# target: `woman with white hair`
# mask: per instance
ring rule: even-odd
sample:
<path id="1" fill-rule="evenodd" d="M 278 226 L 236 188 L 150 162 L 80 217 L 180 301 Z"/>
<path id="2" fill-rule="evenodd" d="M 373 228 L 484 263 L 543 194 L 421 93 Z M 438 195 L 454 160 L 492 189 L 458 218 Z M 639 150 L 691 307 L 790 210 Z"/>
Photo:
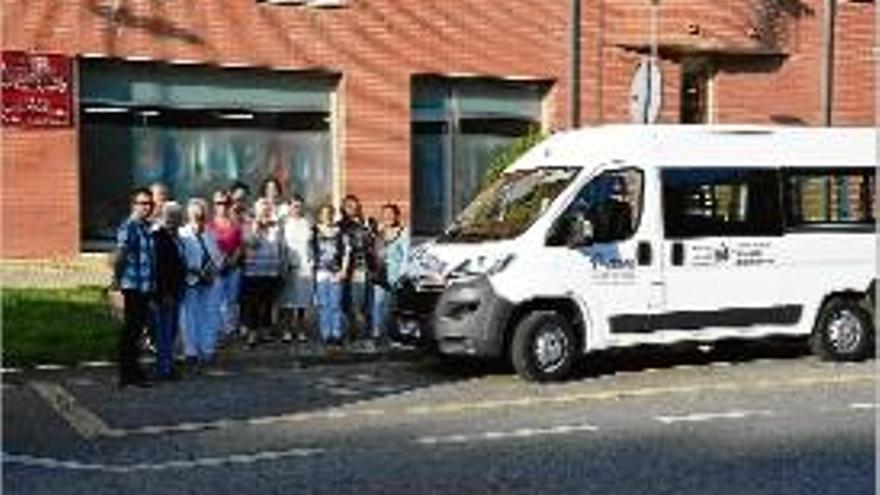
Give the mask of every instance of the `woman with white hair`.
<path id="1" fill-rule="evenodd" d="M 284 260 L 284 240 L 280 228 L 273 218 L 273 206 L 267 198 L 260 198 L 255 204 L 254 219 L 245 235 L 245 248 L 243 314 L 246 325 L 249 331 L 247 343 L 252 347 L 272 327 L 273 306 L 279 291 Z"/>
<path id="2" fill-rule="evenodd" d="M 187 224 L 180 229 L 180 239 L 186 267 L 185 287 L 182 309 L 183 340 L 185 357 L 189 367 L 212 364 L 214 356 L 218 332 L 221 324 L 217 275 L 223 259 L 214 237 L 206 228 L 208 205 L 203 199 L 195 198 L 189 201 L 187 207 Z"/>

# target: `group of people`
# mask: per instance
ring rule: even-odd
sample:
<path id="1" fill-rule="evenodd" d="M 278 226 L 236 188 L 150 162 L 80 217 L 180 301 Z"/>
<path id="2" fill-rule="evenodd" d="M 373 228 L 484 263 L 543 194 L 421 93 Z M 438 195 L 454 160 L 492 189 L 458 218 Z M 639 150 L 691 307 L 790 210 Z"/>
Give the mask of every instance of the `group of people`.
<path id="1" fill-rule="evenodd" d="M 212 194 L 213 206 L 201 198 L 190 198 L 184 206 L 171 199 L 166 185 L 159 183 L 132 191 L 130 217 L 118 228 L 116 247 L 112 256 L 113 284 L 123 295 L 124 327 L 119 346 L 120 385 L 150 385 L 150 379 L 137 363 L 143 329 L 152 329 L 156 350 L 156 379 L 175 379 L 178 375 L 172 363 L 179 334 L 187 367 L 198 368 L 213 363 L 218 345 L 241 334 L 251 347 L 279 332 L 283 342 L 312 340 L 310 317 L 314 313 L 318 331 L 315 340 L 335 350 L 348 341 L 358 341 L 371 348 L 384 345 L 393 326 L 389 313 L 390 289 L 403 274 L 409 250 L 409 237 L 396 204 L 383 204 L 379 221 L 365 217 L 359 199 L 353 195 L 345 196 L 339 214 L 332 204 L 321 205 L 310 219 L 302 198 L 295 194 L 285 199 L 280 182 L 272 177 L 262 183 L 257 200 L 249 207 L 250 189 L 240 181 Z"/>

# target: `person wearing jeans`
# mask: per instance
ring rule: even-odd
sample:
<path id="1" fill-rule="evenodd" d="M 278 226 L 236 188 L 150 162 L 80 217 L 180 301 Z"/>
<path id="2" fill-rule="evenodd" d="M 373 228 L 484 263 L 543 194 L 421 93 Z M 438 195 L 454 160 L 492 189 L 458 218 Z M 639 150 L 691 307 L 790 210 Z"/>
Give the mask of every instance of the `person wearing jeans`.
<path id="1" fill-rule="evenodd" d="M 214 216 L 207 229 L 214 235 L 219 249 L 223 256 L 223 262 L 218 274 L 220 297 L 221 325 L 221 335 L 226 339 L 236 334 L 239 324 L 239 297 L 241 281 L 241 266 L 243 259 L 243 229 L 233 212 L 233 203 L 231 195 L 225 191 L 221 190 L 214 193 Z"/>
<path id="2" fill-rule="evenodd" d="M 343 198 L 341 216 L 339 225 L 346 244 L 349 248 L 346 257 L 346 268 L 343 272 L 343 289 L 342 303 L 350 340 L 355 341 L 361 339 L 367 341 L 370 337 L 370 318 L 372 294 L 372 283 L 369 279 L 371 270 L 370 264 L 371 260 L 370 253 L 373 242 L 373 233 L 364 217 L 359 199 L 353 195 L 349 195 Z"/>
<path id="3" fill-rule="evenodd" d="M 387 204 L 382 207 L 381 223 L 375 239 L 373 254 L 375 260 L 372 264 L 375 268 L 371 277 L 373 281 L 372 330 L 372 337 L 377 342 L 384 342 L 392 325 L 389 319 L 389 307 L 390 291 L 403 274 L 408 256 L 410 243 L 408 234 L 401 221 L 401 215 L 399 207 L 395 204 Z"/>
<path id="4" fill-rule="evenodd" d="M 155 304 L 156 356 L 155 373 L 157 379 L 174 379 L 173 358 L 174 345 L 177 334 L 186 269 L 177 232 L 181 223 L 182 209 L 175 201 L 164 202 L 161 213 L 156 217 L 156 227 L 152 232 L 156 256 L 156 297 Z"/>
<path id="5" fill-rule="evenodd" d="M 343 335 L 343 317 L 341 304 L 342 294 L 342 280 L 347 267 L 348 259 L 347 253 L 348 249 L 339 226 L 333 222 L 334 208 L 328 204 L 319 209 L 317 222 L 313 229 L 310 244 L 310 256 L 314 271 L 318 317 L 320 335 L 324 344 L 336 347 L 342 345 Z"/>

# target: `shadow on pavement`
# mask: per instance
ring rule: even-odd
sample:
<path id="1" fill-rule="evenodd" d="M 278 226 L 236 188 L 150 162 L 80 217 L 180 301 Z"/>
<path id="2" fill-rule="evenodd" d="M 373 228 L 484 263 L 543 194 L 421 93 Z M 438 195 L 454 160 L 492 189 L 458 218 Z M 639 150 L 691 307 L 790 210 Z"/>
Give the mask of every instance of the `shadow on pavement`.
<path id="1" fill-rule="evenodd" d="M 709 345 L 689 344 L 638 346 L 630 348 L 595 352 L 581 358 L 576 364 L 569 379 L 574 380 L 610 375 L 621 372 L 637 372 L 649 369 L 666 369 L 678 366 L 694 366 L 707 365 L 718 362 L 746 363 L 751 361 L 771 359 L 775 360 L 800 359 L 811 354 L 804 338 L 773 338 L 760 340 L 724 340 Z M 425 372 L 451 380 L 473 378 L 481 376 L 515 373 L 507 360 L 486 360 L 441 356 L 430 356 L 425 359 L 421 365 Z"/>

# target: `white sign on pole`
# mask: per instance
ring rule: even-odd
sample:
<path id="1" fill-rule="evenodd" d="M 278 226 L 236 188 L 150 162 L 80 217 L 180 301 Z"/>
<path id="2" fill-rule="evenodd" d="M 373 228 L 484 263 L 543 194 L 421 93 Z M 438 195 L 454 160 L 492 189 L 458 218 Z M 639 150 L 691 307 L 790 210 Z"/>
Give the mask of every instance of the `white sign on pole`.
<path id="1" fill-rule="evenodd" d="M 630 112 L 631 122 L 645 124 L 653 123 L 657 120 L 662 101 L 662 77 L 658 62 L 654 63 L 652 57 L 643 57 L 636 69 L 633 76 L 630 89 Z"/>

